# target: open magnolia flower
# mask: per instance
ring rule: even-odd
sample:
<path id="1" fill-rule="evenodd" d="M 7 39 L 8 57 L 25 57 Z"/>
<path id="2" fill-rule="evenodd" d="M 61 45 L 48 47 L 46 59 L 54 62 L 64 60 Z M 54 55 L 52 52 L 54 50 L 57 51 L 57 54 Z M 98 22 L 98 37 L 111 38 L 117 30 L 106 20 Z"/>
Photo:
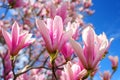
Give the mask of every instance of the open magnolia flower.
<path id="1" fill-rule="evenodd" d="M 83 47 L 77 42 L 75 40 L 71 39 L 70 38 L 70 42 L 74 50 L 78 56 L 85 69 L 95 71 L 93 70 L 97 69 L 97 66 L 99 62 L 103 57 L 106 53 L 109 47 L 111 42 L 113 39 L 109 40 L 111 41 L 109 43 L 108 40 L 105 34 L 104 33 L 100 35 L 95 34 L 95 33 L 92 27 L 89 26 L 83 30 L 82 35 L 82 39 L 84 44 Z"/>
<path id="2" fill-rule="evenodd" d="M 62 18 L 59 16 L 55 16 L 54 20 L 50 19 L 47 19 L 47 24 L 45 24 L 45 22 L 41 20 L 37 19 L 36 22 L 36 24 L 42 36 L 45 43 L 46 48 L 49 53 L 51 58 L 53 59 L 56 58 L 56 53 L 58 53 L 66 42 L 68 41 L 66 40 L 69 40 L 72 35 L 72 30 L 70 30 L 66 32 L 63 31 L 63 25 Z"/>
<path id="3" fill-rule="evenodd" d="M 5 40 L 9 49 L 10 55 L 14 56 L 17 55 L 20 50 L 25 47 L 34 42 L 35 40 L 35 39 L 30 37 L 32 37 L 32 34 L 30 34 L 27 32 L 21 33 L 20 35 L 20 30 L 19 26 L 17 22 L 14 22 L 13 26 L 12 27 L 12 33 L 11 34 L 9 33 L 3 29 L 2 28 L 2 33 Z"/>
<path id="4" fill-rule="evenodd" d="M 64 64 L 64 71 L 62 71 L 61 80 L 83 80 L 81 79 L 87 75 L 87 70 L 83 69 L 81 69 L 80 65 L 76 64 L 72 64 L 69 60 L 65 66 Z"/>

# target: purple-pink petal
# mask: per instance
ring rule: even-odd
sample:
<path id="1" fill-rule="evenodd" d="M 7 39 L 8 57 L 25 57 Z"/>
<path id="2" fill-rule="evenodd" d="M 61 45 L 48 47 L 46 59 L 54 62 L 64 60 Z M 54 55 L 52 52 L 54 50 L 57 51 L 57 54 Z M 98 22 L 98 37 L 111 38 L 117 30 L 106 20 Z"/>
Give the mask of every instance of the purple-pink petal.
<path id="1" fill-rule="evenodd" d="M 13 51 L 15 49 L 18 44 L 19 38 L 19 30 L 20 30 L 18 25 L 17 22 L 14 22 L 13 26 L 12 27 L 12 45 Z"/>
<path id="2" fill-rule="evenodd" d="M 63 3 L 59 9 L 58 7 L 56 14 L 60 16 L 61 16 L 61 17 L 64 23 L 65 18 L 66 20 L 67 12 L 67 3 Z"/>
<path id="3" fill-rule="evenodd" d="M 46 44 L 46 46 L 49 52 L 50 50 L 51 52 L 52 47 L 51 40 L 49 34 L 49 32 L 45 24 L 42 20 L 37 19 L 36 22 L 37 27 L 39 30 Z"/>
<path id="4" fill-rule="evenodd" d="M 70 42 L 74 50 L 82 63 L 85 67 L 87 67 L 87 63 L 85 57 L 83 53 L 83 50 L 80 44 L 75 41 L 76 40 L 70 39 Z"/>
<path id="5" fill-rule="evenodd" d="M 62 36 L 60 41 L 58 45 L 59 45 L 58 50 L 62 50 L 61 49 L 66 42 L 72 37 L 73 32 L 74 31 L 70 30 L 66 32 L 65 32 Z"/>
<path id="6" fill-rule="evenodd" d="M 57 48 L 58 44 L 60 41 L 61 37 L 63 33 L 63 24 L 62 20 L 60 16 L 55 16 L 54 20 L 53 21 L 53 32 L 54 30 L 53 35 L 53 47 L 56 48 Z"/>
<path id="7" fill-rule="evenodd" d="M 88 27 L 87 28 L 83 30 L 82 37 L 83 41 L 85 45 L 84 52 L 84 54 L 88 63 L 88 66 L 91 67 L 94 59 L 94 46 L 95 42 L 94 44 L 95 40 L 94 42 L 95 38 L 95 33 L 93 29 L 94 28 Z"/>
<path id="8" fill-rule="evenodd" d="M 4 37 L 7 44 L 10 50 L 12 50 L 12 45 L 11 44 L 12 40 L 10 34 L 6 31 L 3 29 L 2 30 L 3 37 Z"/>

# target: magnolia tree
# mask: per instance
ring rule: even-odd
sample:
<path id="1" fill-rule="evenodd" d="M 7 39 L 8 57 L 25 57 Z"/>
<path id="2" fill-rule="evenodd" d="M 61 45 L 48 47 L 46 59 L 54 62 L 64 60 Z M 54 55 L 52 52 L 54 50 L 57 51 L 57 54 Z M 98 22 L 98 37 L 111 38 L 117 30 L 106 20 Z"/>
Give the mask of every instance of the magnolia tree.
<path id="1" fill-rule="evenodd" d="M 99 68 L 100 70 L 100 64 L 99 64 L 108 52 L 108 50 L 113 39 L 114 38 L 108 39 L 107 38 L 105 34 L 105 33 L 98 35 L 95 33 L 93 25 L 89 23 L 85 23 L 83 20 L 86 15 L 91 15 L 95 12 L 89 8 L 93 5 L 92 4 L 91 0 L 0 0 L 0 8 L 1 12 L 0 17 L 0 69 L 0 80 L 92 80 L 97 72 L 99 72 L 99 73 L 101 80 L 110 80 L 114 73 L 117 69 L 118 63 L 118 57 L 116 56 L 109 56 L 109 58 L 112 64 L 111 66 L 112 68 L 112 72 L 106 71 L 100 73 Z"/>

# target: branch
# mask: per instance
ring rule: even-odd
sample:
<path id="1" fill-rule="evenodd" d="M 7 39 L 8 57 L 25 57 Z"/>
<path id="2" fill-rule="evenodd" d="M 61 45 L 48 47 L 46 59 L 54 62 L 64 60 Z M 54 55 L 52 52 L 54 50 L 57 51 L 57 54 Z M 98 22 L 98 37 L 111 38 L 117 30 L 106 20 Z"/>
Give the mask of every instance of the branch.
<path id="1" fill-rule="evenodd" d="M 16 77 L 20 76 L 20 75 L 25 73 L 29 71 L 29 70 L 36 69 L 44 68 L 45 69 L 50 70 L 52 69 L 42 66 L 38 67 L 28 67 L 25 71 L 19 72 L 20 73 L 16 74 Z"/>

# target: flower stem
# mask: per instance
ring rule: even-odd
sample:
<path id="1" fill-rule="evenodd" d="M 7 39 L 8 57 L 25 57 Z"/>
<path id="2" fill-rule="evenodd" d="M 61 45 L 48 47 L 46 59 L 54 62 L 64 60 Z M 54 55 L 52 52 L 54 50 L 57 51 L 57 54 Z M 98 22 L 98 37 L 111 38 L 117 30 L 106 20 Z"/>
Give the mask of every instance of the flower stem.
<path id="1" fill-rule="evenodd" d="M 12 56 L 11 57 L 12 68 L 13 76 L 14 76 L 13 80 L 17 80 L 15 79 L 17 78 L 15 73 L 14 70 L 14 66 L 15 58 L 16 57 Z"/>
<path id="2" fill-rule="evenodd" d="M 57 77 L 55 73 L 55 68 L 54 63 L 55 63 L 53 59 L 52 64 L 52 72 L 55 79 L 56 80 L 57 80 Z"/>

